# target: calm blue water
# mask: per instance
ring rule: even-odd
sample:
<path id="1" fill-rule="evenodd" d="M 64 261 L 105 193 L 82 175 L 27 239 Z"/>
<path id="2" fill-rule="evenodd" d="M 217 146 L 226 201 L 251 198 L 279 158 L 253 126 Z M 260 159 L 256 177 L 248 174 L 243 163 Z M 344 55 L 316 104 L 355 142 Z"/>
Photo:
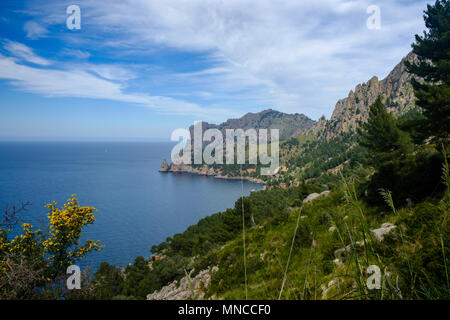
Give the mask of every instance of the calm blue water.
<path id="1" fill-rule="evenodd" d="M 183 231 L 189 226 L 206 216 L 233 206 L 235 201 L 241 194 L 240 181 L 231 181 L 184 174 L 158 173 L 162 158 L 169 159 L 172 143 L 116 143 L 0 142 L 0 208 L 29 200 L 33 205 L 20 217 L 40 228 L 47 223 L 45 204 L 55 200 L 61 206 L 71 194 L 77 194 L 81 205 L 95 206 L 98 210 L 96 214 L 97 221 L 87 228 L 84 237 L 100 241 L 106 246 L 102 251 L 91 253 L 80 265 L 89 265 L 95 270 L 102 260 L 117 265 L 125 265 L 133 261 L 136 256 L 148 257 L 151 246 L 162 242 L 169 236 Z M 259 189 L 260 185 L 244 182 L 244 192 L 247 196 L 252 188 Z"/>

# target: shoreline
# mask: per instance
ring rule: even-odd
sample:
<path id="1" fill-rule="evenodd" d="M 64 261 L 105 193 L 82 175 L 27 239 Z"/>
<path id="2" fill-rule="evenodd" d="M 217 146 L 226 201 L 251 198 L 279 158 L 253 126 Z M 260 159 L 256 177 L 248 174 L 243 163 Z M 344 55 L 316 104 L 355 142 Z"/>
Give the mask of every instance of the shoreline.
<path id="1" fill-rule="evenodd" d="M 182 174 L 188 174 L 198 176 L 202 176 L 225 180 L 243 180 L 257 184 L 264 185 L 266 185 L 266 182 L 261 179 L 245 176 L 240 177 L 232 176 L 225 176 L 221 175 L 207 174 L 196 172 L 190 171 L 172 170 L 168 170 L 166 171 L 160 171 L 161 173 Z"/>
<path id="2" fill-rule="evenodd" d="M 253 183 L 265 185 L 266 181 L 258 178 L 247 176 L 236 176 L 222 175 L 218 170 L 208 166 L 204 165 L 198 168 L 193 167 L 189 165 L 180 164 L 182 165 L 176 165 L 172 163 L 169 165 L 166 160 L 163 160 L 161 165 L 158 171 L 162 173 L 168 173 L 191 174 L 201 176 L 207 176 L 212 177 L 216 179 L 233 180 L 245 180 Z"/>

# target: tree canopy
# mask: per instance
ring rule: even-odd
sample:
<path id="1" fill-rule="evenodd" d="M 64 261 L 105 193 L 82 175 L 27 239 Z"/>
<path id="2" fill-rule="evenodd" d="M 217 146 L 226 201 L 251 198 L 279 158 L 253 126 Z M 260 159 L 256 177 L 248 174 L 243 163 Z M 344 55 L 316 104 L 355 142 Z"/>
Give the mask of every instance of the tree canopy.
<path id="1" fill-rule="evenodd" d="M 415 41 L 412 45 L 413 51 L 418 57 L 418 64 L 406 63 L 409 72 L 417 76 L 419 79 L 413 79 L 412 83 L 417 100 L 416 104 L 422 109 L 425 120 L 418 122 L 418 131 L 422 133 L 423 139 L 431 137 L 438 142 L 447 144 L 449 139 L 450 125 L 450 2 L 447 0 L 437 0 L 434 5 L 428 5 L 424 15 L 425 24 L 427 29 L 422 36 L 416 35 Z"/>

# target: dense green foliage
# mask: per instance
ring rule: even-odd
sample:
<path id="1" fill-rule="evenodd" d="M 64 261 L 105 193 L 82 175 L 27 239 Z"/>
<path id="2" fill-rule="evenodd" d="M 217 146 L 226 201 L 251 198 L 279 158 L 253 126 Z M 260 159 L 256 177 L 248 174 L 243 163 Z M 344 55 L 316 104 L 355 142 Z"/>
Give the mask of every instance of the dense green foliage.
<path id="1" fill-rule="evenodd" d="M 378 189 L 383 188 L 391 190 L 394 195 L 394 203 L 403 205 L 411 201 L 417 202 L 433 194 L 437 195 L 444 188 L 439 179 L 441 172 L 442 157 L 433 145 L 414 144 L 409 132 L 400 129 L 405 122 L 414 122 L 414 114 L 409 114 L 406 119 L 397 120 L 386 109 L 379 97 L 370 109 L 368 122 L 363 124 L 359 130 L 359 137 L 360 145 L 366 149 L 368 156 L 368 164 L 375 168 L 375 173 L 367 184 L 369 199 L 372 203 L 382 202 L 378 195 Z"/>
<path id="2" fill-rule="evenodd" d="M 369 113 L 369 118 L 367 122 L 362 125 L 359 131 L 360 139 L 359 143 L 369 151 L 369 164 L 378 169 L 386 162 L 400 162 L 411 152 L 413 147 L 409 135 L 405 132 L 399 129 L 392 114 L 388 113 L 380 98 L 382 97 L 378 97 L 374 104 L 370 106 Z"/>
<path id="3" fill-rule="evenodd" d="M 283 277 L 298 216 L 302 217 L 296 233 L 292 255 L 286 278 L 286 284 L 281 296 L 285 299 L 450 299 L 447 262 L 450 253 L 448 220 L 449 206 L 444 202 L 428 201 L 411 208 L 387 210 L 368 206 L 359 197 L 354 184 L 344 181 L 342 186 L 326 197 L 313 202 L 288 214 L 287 220 L 280 224 L 270 220 L 259 228 L 252 228 L 247 235 L 247 267 L 250 299 L 277 299 L 282 285 Z M 240 299 L 244 297 L 242 240 L 237 238 L 217 253 L 215 262 L 219 269 L 213 278 L 209 294 L 226 299 Z M 382 273 L 382 290 L 370 290 L 367 286 L 367 268 L 371 265 L 377 265 Z M 385 222 L 393 223 L 398 226 L 380 242 L 374 239 L 370 230 L 378 228 Z M 340 248 L 349 247 L 348 251 L 343 250 L 338 254 Z M 340 262 L 335 262 L 338 256 Z"/>
<path id="4" fill-rule="evenodd" d="M 425 139 L 431 136 L 435 140 L 439 142 L 448 143 L 450 128 L 450 45 L 450 2 L 446 0 L 437 0 L 434 5 L 428 5 L 424 17 L 427 29 L 422 36 L 416 35 L 416 41 L 413 45 L 413 51 L 418 55 L 419 61 L 417 65 L 406 63 L 410 72 L 425 80 L 424 82 L 413 80 L 413 84 L 415 95 L 417 99 L 416 103 L 422 110 L 425 118 L 418 123 L 417 129 Z"/>
<path id="5" fill-rule="evenodd" d="M 198 272 L 212 266 L 218 266 L 207 292 L 207 296 L 229 299 L 243 299 L 247 290 L 250 299 L 346 299 L 450 299 L 450 287 L 448 261 L 450 250 L 450 230 L 448 225 L 450 178 L 448 162 L 449 150 L 447 143 L 449 131 L 449 69 L 450 6 L 448 1 L 437 1 L 434 6 L 429 6 L 424 16 L 428 30 L 423 37 L 417 36 L 414 51 L 419 57 L 420 65 L 407 65 L 410 71 L 425 80 L 413 82 L 418 107 L 399 117 L 389 114 L 380 96 L 371 107 L 367 123 L 361 125 L 358 134 L 341 134 L 329 140 L 308 136 L 301 136 L 282 141 L 280 153 L 283 170 L 268 180 L 267 190 L 252 193 L 249 197 L 237 201 L 234 208 L 205 218 L 181 233 L 152 248 L 154 256 L 149 269 L 149 262 L 140 257 L 124 270 L 122 280 L 117 280 L 117 273 L 105 266 L 96 274 L 94 282 L 105 277 L 114 289 L 101 292 L 105 298 L 119 297 L 140 298 L 174 280 L 182 278 L 187 270 Z M 378 266 L 382 276 L 379 291 L 368 286 L 369 266 Z M 245 213 L 247 289 L 244 285 L 244 253 L 242 233 L 242 205 Z M 331 193 L 306 204 L 301 201 L 310 194 L 328 189 L 332 188 Z M 392 226 L 382 240 L 375 237 L 375 229 L 390 222 Z M 224 170 L 231 174 L 240 170 L 239 166 L 229 166 Z"/>
<path id="6" fill-rule="evenodd" d="M 117 296 L 143 299 L 148 294 L 175 280 L 185 276 L 184 269 L 190 269 L 195 268 L 196 272 L 201 271 L 201 267 L 210 265 L 214 250 L 237 237 L 242 230 L 242 200 L 238 198 L 234 208 L 204 218 L 195 225 L 189 227 L 185 232 L 177 234 L 158 245 L 152 247 L 153 254 L 163 258 L 152 262 L 152 271 L 148 266 L 148 262 L 142 257 L 137 257 L 134 263 L 126 267 L 124 271 L 124 280 L 117 282 L 116 272 L 111 271 L 112 266 L 102 265 L 95 274 L 94 283 L 103 284 L 108 288 L 110 283 L 114 283 L 114 289 L 100 289 L 99 298 L 110 299 Z M 302 185 L 288 190 L 277 189 L 255 192 L 244 198 L 245 221 L 248 228 L 253 225 L 249 216 L 253 215 L 255 223 L 259 225 L 268 219 L 274 223 L 281 223 L 289 218 L 286 211 L 290 207 L 300 205 L 302 200 L 309 194 L 320 189 L 315 185 Z M 191 257 L 197 257 L 196 262 L 191 262 Z"/>
<path id="7" fill-rule="evenodd" d="M 418 107 L 398 117 L 388 112 L 381 96 L 370 106 L 368 122 L 360 124 L 358 133 L 343 133 L 327 141 L 311 134 L 290 138 L 280 143 L 281 171 L 267 179 L 267 188 L 237 200 L 234 207 L 201 219 L 198 223 L 152 247 L 151 258 L 137 257 L 133 263 L 121 269 L 103 262 L 90 280 L 85 278 L 82 291 L 69 293 L 66 298 L 125 299 L 145 299 L 148 294 L 184 277 L 188 271 L 192 276 L 213 266 L 218 266 L 206 291 L 206 297 L 244 299 L 247 290 L 250 299 L 395 299 L 450 299 L 450 228 L 447 221 L 450 208 L 450 184 L 448 139 L 450 115 L 450 2 L 439 0 L 424 13 L 427 30 L 422 37 L 417 36 L 413 47 L 420 60 L 418 65 L 408 64 L 409 71 L 424 80 L 413 82 Z M 381 270 L 382 279 L 379 290 L 368 286 L 369 268 L 375 265 Z M 241 175 L 241 165 L 223 165 L 222 174 Z M 248 289 L 244 283 L 244 260 L 243 223 L 245 228 Z M 1 248 L 14 248 L 4 230 L 0 232 Z M 387 223 L 392 227 L 380 241 L 374 231 Z M 259 177 L 259 166 L 243 165 L 242 170 L 257 169 L 244 174 Z M 330 191 L 308 203 L 302 203 L 309 194 Z M 34 244 L 36 233 L 25 229 L 29 243 Z M 32 253 L 33 245 L 27 246 L 34 257 L 43 258 L 42 250 Z M 33 274 L 34 281 L 43 282 L 42 273 Z M 39 264 L 30 269 L 40 272 Z M 8 274 L 6 266 L 0 271 Z M 27 296 L 34 296 L 32 289 Z M 392 106 L 388 98 L 386 105 Z"/>
<path id="8" fill-rule="evenodd" d="M 352 134 L 340 134 L 340 135 L 328 141 L 326 140 L 313 140 L 302 145 L 303 149 L 302 153 L 296 157 L 291 158 L 287 162 L 288 166 L 302 168 L 300 175 L 301 178 L 306 179 L 316 178 L 325 173 L 329 170 L 335 168 L 340 165 L 348 163 L 349 167 L 352 168 L 364 163 L 364 152 L 356 142 L 356 137 Z"/>

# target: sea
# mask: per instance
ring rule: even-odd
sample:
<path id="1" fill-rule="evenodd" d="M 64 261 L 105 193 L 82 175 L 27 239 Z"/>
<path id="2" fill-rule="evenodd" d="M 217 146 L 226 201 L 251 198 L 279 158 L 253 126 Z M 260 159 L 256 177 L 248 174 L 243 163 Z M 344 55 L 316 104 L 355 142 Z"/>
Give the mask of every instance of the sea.
<path id="1" fill-rule="evenodd" d="M 82 237 L 82 242 L 87 239 L 99 240 L 105 247 L 100 251 L 91 253 L 78 263 L 82 267 L 90 267 L 94 272 L 102 261 L 118 266 L 125 266 L 133 261 L 138 256 L 149 257 L 151 247 L 178 233 L 207 216 L 234 206 L 235 201 L 242 195 L 240 180 L 226 180 L 183 173 L 160 173 L 158 170 L 163 159 L 169 160 L 174 143 L 164 142 L 0 142 L 0 210 L 28 201 L 31 205 L 19 214 L 20 223 L 27 222 L 42 230 L 48 225 L 46 204 L 56 201 L 61 207 L 72 194 L 76 194 L 81 205 L 96 207 L 96 222 L 87 227 Z M 244 195 L 248 195 L 252 189 L 261 189 L 261 185 L 243 181 Z"/>

